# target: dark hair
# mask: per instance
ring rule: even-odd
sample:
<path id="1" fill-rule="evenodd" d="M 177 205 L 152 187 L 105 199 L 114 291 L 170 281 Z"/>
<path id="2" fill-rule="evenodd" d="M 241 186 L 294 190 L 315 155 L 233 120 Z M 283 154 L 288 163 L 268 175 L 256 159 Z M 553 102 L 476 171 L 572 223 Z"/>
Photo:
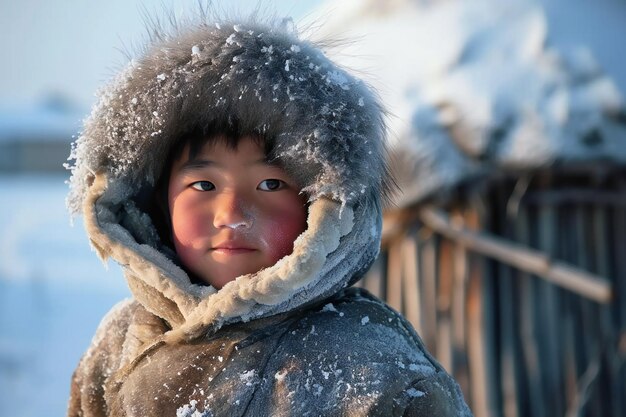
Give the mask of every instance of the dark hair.
<path id="1" fill-rule="evenodd" d="M 183 156 L 183 151 L 188 144 L 189 148 L 187 158 L 192 161 L 203 148 L 206 145 L 210 143 L 221 143 L 226 145 L 229 149 L 236 150 L 242 137 L 250 137 L 255 141 L 257 145 L 262 145 L 266 156 L 270 156 L 273 146 L 273 141 L 268 138 L 263 134 L 257 131 L 247 132 L 240 129 L 237 123 L 231 122 L 224 126 L 211 126 L 193 130 L 183 135 L 175 141 L 168 153 L 168 158 L 161 174 L 160 181 L 165 176 L 169 176 L 169 172 L 174 162 Z"/>
<path id="2" fill-rule="evenodd" d="M 169 210 L 168 197 L 168 189 L 171 170 L 174 163 L 182 157 L 184 150 L 188 149 L 187 160 L 193 160 L 208 143 L 221 143 L 226 145 L 229 149 L 236 150 L 242 137 L 250 137 L 259 145 L 263 146 L 265 154 L 269 159 L 272 155 L 274 141 L 258 130 L 246 131 L 240 128 L 240 124 L 235 119 L 230 119 L 224 123 L 216 123 L 194 129 L 182 135 L 174 142 L 169 151 L 167 159 L 156 182 L 151 205 L 150 215 L 156 228 L 162 243 L 173 250 L 172 228 Z"/>

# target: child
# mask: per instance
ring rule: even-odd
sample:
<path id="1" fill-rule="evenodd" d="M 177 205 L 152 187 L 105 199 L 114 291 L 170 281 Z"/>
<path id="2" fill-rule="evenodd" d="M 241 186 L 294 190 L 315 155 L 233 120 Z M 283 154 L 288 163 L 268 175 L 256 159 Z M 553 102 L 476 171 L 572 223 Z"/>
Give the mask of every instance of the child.
<path id="1" fill-rule="evenodd" d="M 133 61 L 101 96 L 76 145 L 68 205 L 74 213 L 82 211 L 90 241 L 101 258 L 112 257 L 122 265 L 134 299 L 121 302 L 105 317 L 73 376 L 68 416 L 446 416 L 471 415 L 456 384 L 426 350 L 409 323 L 382 302 L 361 289 L 350 288 L 369 268 L 380 251 L 381 199 L 391 186 L 385 163 L 384 128 L 380 105 L 367 86 L 328 60 L 320 50 L 283 24 L 222 22 L 192 25 L 171 35 L 158 34 L 140 59 Z"/>

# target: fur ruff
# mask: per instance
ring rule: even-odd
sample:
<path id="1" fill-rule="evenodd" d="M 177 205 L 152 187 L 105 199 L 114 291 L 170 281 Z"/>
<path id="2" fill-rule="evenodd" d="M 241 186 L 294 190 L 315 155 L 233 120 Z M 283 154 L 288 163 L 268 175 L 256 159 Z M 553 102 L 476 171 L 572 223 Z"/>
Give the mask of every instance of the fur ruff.
<path id="1" fill-rule="evenodd" d="M 351 205 L 387 192 L 393 188 L 386 165 L 385 132 L 382 109 L 371 89 L 332 62 L 312 43 L 298 39 L 297 34 L 277 25 L 263 25 L 252 22 L 245 26 L 223 22 L 218 24 L 201 24 L 175 36 L 160 35 L 158 42 L 149 47 L 143 57 L 132 61 L 111 84 L 99 92 L 100 99 L 88 119 L 71 155 L 74 160 L 68 206 L 73 213 L 79 212 L 94 174 L 103 171 L 120 185 L 120 201 L 134 196 L 157 180 L 173 143 L 185 133 L 217 121 L 238 120 L 243 130 L 259 132 L 275 140 L 274 157 L 279 159 L 312 200 L 325 197 Z"/>

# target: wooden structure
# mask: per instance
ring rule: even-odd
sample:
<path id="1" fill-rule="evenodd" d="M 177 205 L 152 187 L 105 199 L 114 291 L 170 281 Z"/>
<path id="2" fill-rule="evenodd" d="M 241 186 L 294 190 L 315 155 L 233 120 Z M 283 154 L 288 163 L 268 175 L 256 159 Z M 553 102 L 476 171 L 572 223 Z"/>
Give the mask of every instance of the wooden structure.
<path id="1" fill-rule="evenodd" d="M 626 109 L 625 92 L 614 79 L 623 80 L 623 66 L 608 67 L 604 52 L 624 30 L 623 22 L 606 18 L 626 10 L 622 5 L 591 2 L 577 18 L 551 3 L 531 1 L 502 2 L 498 0 L 425 2 L 372 0 L 329 15 L 331 33 L 344 38 L 369 38 L 360 48 L 351 44 L 341 48 L 345 67 L 369 72 L 371 63 L 349 57 L 372 56 L 383 65 L 375 75 L 383 81 L 378 85 L 391 114 L 392 168 L 403 193 L 385 215 L 383 246 L 379 261 L 361 284 L 400 311 L 413 323 L 428 347 L 459 382 L 476 417 L 515 417 L 626 416 Z M 581 20 L 591 27 L 598 43 L 578 37 Z"/>
<path id="2" fill-rule="evenodd" d="M 477 417 L 490 416 L 518 417 L 525 416 L 626 416 L 626 168 L 604 166 L 601 171 L 596 168 L 568 171 L 554 167 L 519 176 L 508 176 L 457 187 L 454 197 L 444 202 L 431 201 L 385 212 L 382 255 L 360 285 L 381 297 L 410 320 L 430 350 L 459 383 L 470 406 Z"/>

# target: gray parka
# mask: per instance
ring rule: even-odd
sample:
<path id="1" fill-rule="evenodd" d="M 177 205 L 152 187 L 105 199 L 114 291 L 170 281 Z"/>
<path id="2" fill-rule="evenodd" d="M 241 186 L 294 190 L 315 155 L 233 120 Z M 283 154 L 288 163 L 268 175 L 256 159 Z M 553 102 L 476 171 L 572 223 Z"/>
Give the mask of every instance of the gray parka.
<path id="1" fill-rule="evenodd" d="M 367 86 L 328 60 L 317 46 L 300 39 L 290 23 L 223 22 L 182 25 L 171 34 L 156 33 L 140 59 L 134 60 L 101 94 L 73 150 L 72 180 L 68 204 L 73 213 L 82 213 L 91 243 L 102 259 L 112 257 L 122 265 L 134 299 L 117 304 L 102 321 L 73 378 L 68 416 L 417 416 L 470 416 L 456 383 L 426 351 L 419 337 L 402 317 L 367 292 L 349 287 L 365 273 L 379 252 L 381 225 L 381 196 L 389 189 L 384 146 L 384 125 L 379 104 Z M 149 212 L 151 197 L 172 144 L 187 131 L 234 117 L 246 128 L 274 141 L 271 159 L 276 157 L 309 197 L 307 228 L 295 241 L 293 253 L 257 273 L 239 277 L 218 291 L 211 287 L 193 284 L 167 245 L 162 244 Z"/>

